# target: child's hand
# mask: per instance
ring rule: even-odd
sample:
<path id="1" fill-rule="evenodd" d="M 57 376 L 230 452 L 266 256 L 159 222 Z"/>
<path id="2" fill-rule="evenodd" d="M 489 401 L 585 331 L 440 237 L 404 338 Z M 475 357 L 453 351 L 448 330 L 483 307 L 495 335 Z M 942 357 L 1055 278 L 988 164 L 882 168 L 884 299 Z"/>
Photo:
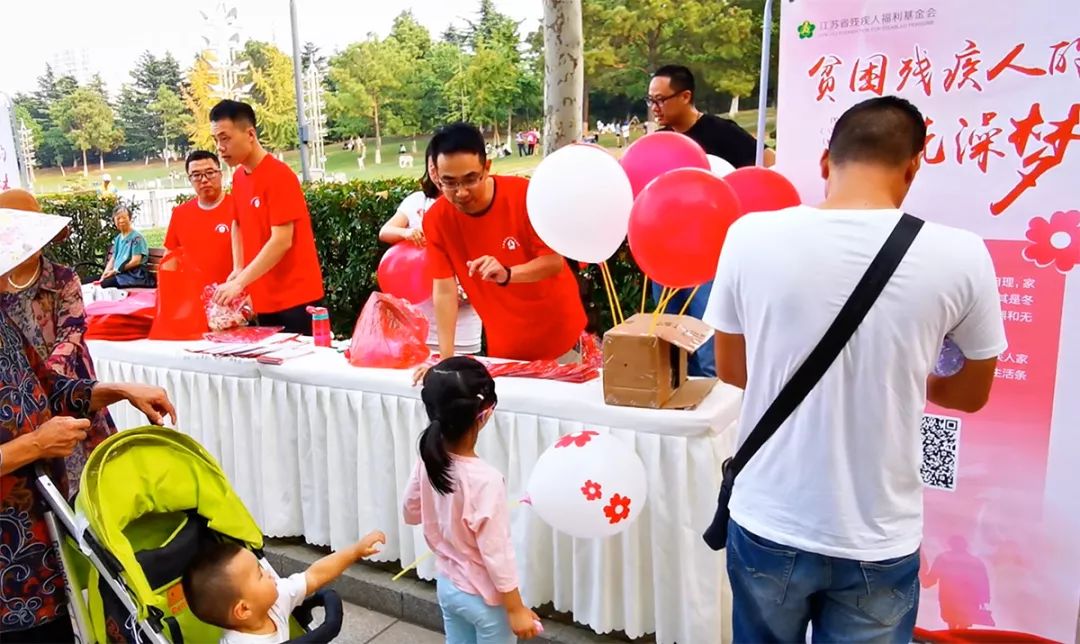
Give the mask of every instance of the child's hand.
<path id="1" fill-rule="evenodd" d="M 540 632 L 537 626 L 539 623 L 539 617 L 531 610 L 523 606 L 508 612 L 509 621 L 511 629 L 518 638 L 527 640 L 537 636 Z"/>
<path id="2" fill-rule="evenodd" d="M 373 531 L 364 537 L 361 541 L 356 544 L 357 558 L 366 558 L 379 553 L 380 551 L 376 544 L 386 544 L 386 536 L 380 531 Z"/>

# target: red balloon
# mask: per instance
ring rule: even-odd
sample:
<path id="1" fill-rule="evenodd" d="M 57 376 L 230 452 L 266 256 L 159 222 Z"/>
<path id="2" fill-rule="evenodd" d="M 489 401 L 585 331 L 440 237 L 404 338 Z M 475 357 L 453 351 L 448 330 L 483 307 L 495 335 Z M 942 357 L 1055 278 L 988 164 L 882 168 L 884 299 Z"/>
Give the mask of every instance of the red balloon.
<path id="1" fill-rule="evenodd" d="M 787 178 L 775 171 L 762 167 L 752 166 L 738 169 L 724 176 L 723 180 L 732 188 L 738 197 L 744 213 L 775 211 L 802 204 L 801 199 L 795 187 Z"/>
<path id="2" fill-rule="evenodd" d="M 432 297 L 433 282 L 428 268 L 425 249 L 421 248 L 410 242 L 400 242 L 391 247 L 383 256 L 378 266 L 377 275 L 378 284 L 382 292 L 405 299 L 415 304 L 423 302 Z"/>
<path id="3" fill-rule="evenodd" d="M 675 288 L 684 288 L 703 284 L 714 278 L 720 253 L 728 228 L 742 213 L 738 199 L 730 187 L 708 170 L 689 168 L 668 172 L 649 184 L 636 200 L 630 218 L 628 241 L 633 256 L 644 273 L 659 284 Z"/>
<path id="4" fill-rule="evenodd" d="M 628 147 L 620 162 L 630 180 L 634 196 L 638 196 L 651 181 L 669 171 L 681 168 L 699 168 L 708 170 L 710 166 L 706 153 L 699 144 L 685 135 L 673 132 L 655 132 L 639 139 Z"/>

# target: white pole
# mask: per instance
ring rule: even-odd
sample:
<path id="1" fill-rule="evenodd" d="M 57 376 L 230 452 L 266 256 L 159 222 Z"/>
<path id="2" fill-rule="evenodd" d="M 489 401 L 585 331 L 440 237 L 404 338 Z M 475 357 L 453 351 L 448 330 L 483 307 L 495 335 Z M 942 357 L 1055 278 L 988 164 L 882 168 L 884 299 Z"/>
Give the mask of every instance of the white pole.
<path id="1" fill-rule="evenodd" d="M 294 78 L 299 136 L 302 177 L 305 182 L 311 181 L 310 161 L 309 157 L 307 124 L 305 118 L 304 97 L 301 64 L 301 54 L 299 42 L 297 13 L 295 0 L 289 0 L 290 10 L 293 52 Z"/>
<path id="2" fill-rule="evenodd" d="M 761 73 L 759 84 L 759 95 L 757 137 L 756 166 L 764 166 L 764 151 L 766 135 L 766 127 L 770 66 L 772 15 L 773 0 L 765 0 L 762 33 Z"/>

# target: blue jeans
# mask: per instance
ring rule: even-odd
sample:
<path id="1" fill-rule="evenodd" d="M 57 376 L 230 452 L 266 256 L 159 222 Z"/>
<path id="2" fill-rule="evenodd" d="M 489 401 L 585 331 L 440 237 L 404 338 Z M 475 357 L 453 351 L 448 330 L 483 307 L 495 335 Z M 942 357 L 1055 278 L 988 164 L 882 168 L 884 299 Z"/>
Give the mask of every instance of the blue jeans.
<path id="1" fill-rule="evenodd" d="M 689 357 L 688 366 L 688 375 L 696 377 L 704 377 L 715 378 L 716 374 L 714 339 L 710 338 L 704 346 Z M 701 285 L 687 309 L 686 313 L 694 318 L 703 319 L 711 291 L 712 281 Z M 665 313 L 678 314 L 682 308 L 693 289 L 683 289 L 675 295 L 666 308 Z M 652 286 L 653 301 L 658 302 L 662 287 L 654 282 Z"/>
<path id="2" fill-rule="evenodd" d="M 463 592 L 450 581 L 440 576 L 437 580 L 437 596 L 442 611 L 447 644 L 516 644 L 517 639 L 511 630 L 505 608 L 488 606 L 482 597 Z"/>
<path id="3" fill-rule="evenodd" d="M 768 642 L 806 642 L 807 626 L 812 623 L 812 642 L 863 642 L 907 644 L 911 641 L 918 611 L 920 555 L 918 551 L 905 557 L 876 562 L 865 562 L 817 555 L 769 541 L 746 531 L 731 520 L 727 540 L 727 567 L 733 593 L 733 643 L 761 644 Z"/>

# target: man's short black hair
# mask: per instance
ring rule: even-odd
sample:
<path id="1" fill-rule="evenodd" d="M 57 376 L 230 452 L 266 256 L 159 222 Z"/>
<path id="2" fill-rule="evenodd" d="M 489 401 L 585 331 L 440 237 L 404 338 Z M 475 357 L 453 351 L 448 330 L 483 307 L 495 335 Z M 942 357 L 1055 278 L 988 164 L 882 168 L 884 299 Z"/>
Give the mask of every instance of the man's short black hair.
<path id="1" fill-rule="evenodd" d="M 182 586 L 185 598 L 191 611 L 200 621 L 226 629 L 231 627 L 231 611 L 240 597 L 240 590 L 235 583 L 226 573 L 226 568 L 244 549 L 236 543 L 227 541 L 210 544 L 201 548 L 189 565 L 182 578 Z"/>
<path id="2" fill-rule="evenodd" d="M 836 165 L 852 162 L 860 162 L 896 166 L 906 164 L 923 151 L 927 133 L 926 123 L 922 114 L 910 101 L 894 96 L 884 96 L 863 101 L 847 110 L 835 124 L 829 143 L 829 156 L 832 163 Z"/>
<path id="3" fill-rule="evenodd" d="M 690 69 L 685 66 L 679 65 L 666 65 L 661 67 L 653 74 L 653 78 L 661 77 L 668 78 L 673 92 L 678 93 L 685 91 L 689 91 L 693 97 L 696 91 L 696 85 L 694 76 Z"/>
<path id="4" fill-rule="evenodd" d="M 482 165 L 486 163 L 487 158 L 486 147 L 486 142 L 482 133 L 476 126 L 463 122 L 457 122 L 440 128 L 433 137 L 430 143 L 432 159 L 437 161 L 439 156 L 462 153 L 476 154 L 479 158 Z"/>
<path id="5" fill-rule="evenodd" d="M 191 163 L 203 160 L 213 160 L 216 167 L 220 168 L 220 161 L 215 153 L 204 150 L 195 150 L 188 154 L 185 163 L 185 172 L 189 172 Z"/>
<path id="6" fill-rule="evenodd" d="M 217 122 L 223 120 L 229 120 L 235 123 L 248 124 L 252 127 L 256 127 L 256 117 L 255 112 L 251 105 L 242 102 L 226 99 L 216 104 L 210 111 L 210 122 Z"/>

